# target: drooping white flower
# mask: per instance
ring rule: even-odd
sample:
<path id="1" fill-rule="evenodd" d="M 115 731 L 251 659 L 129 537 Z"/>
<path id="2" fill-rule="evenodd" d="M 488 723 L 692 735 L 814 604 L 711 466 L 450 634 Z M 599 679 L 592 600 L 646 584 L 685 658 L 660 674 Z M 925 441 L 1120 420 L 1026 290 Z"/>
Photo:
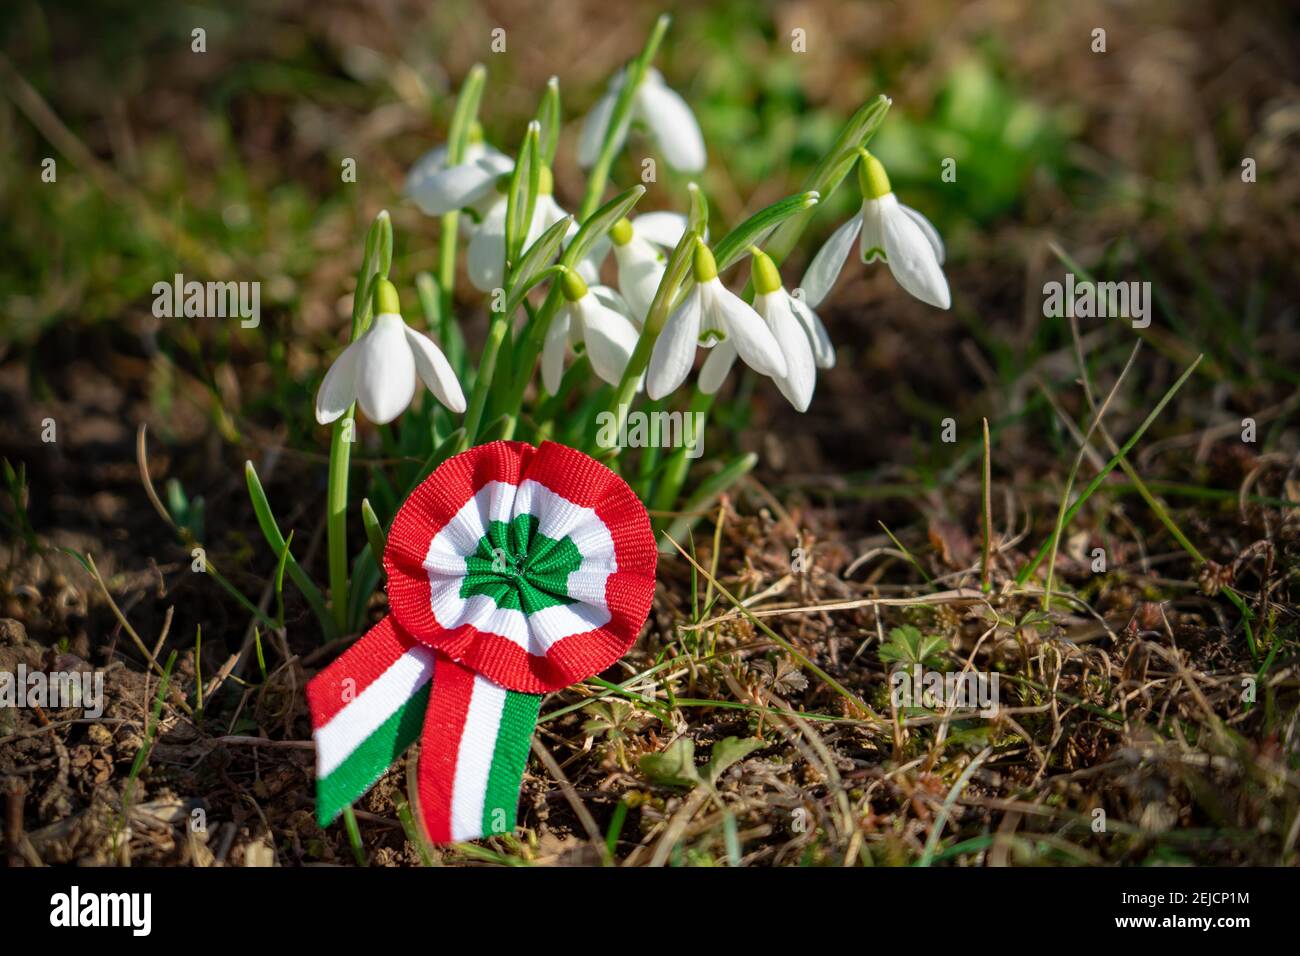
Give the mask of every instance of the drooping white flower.
<path id="1" fill-rule="evenodd" d="M 424 154 L 413 166 L 407 176 L 404 191 L 427 215 L 436 216 L 467 207 L 476 207 L 495 193 L 497 180 L 513 170 L 513 160 L 482 141 L 481 133 L 466 146 L 463 163 L 448 165 L 448 146 L 441 145 Z"/>
<path id="2" fill-rule="evenodd" d="M 631 219 L 621 219 L 610 228 L 607 236 L 598 241 L 580 264 L 579 271 L 588 282 L 596 282 L 601 264 L 612 248 L 616 260 L 619 291 L 629 304 L 631 317 L 639 324 L 644 322 L 667 265 L 666 251 L 675 248 L 687 226 L 686 216 L 670 212 L 650 212 Z"/>
<path id="3" fill-rule="evenodd" d="M 764 253 L 756 252 L 753 258 L 754 309 L 767 323 L 786 361 L 786 374 L 772 376 L 780 391 L 799 412 L 807 411 L 815 386 L 817 366 L 828 368 L 834 365 L 834 353 L 825 330 L 816 314 L 784 289 L 775 263 Z M 737 349 L 729 339 L 716 345 L 700 369 L 699 386 L 702 393 L 711 394 L 719 389 L 735 361 Z"/>
<path id="4" fill-rule="evenodd" d="M 805 302 L 814 309 L 829 293 L 845 263 L 855 240 L 860 234 L 859 249 L 861 261 L 867 263 L 880 259 L 886 262 L 895 278 L 905 290 L 920 300 L 944 310 L 951 306 L 950 291 L 942 269 L 944 249 L 939 233 L 921 213 L 899 202 L 893 192 L 884 168 L 875 157 L 864 151 L 859 166 L 859 181 L 864 201 L 859 213 L 839 227 L 814 257 L 801 282 Z"/>
<path id="5" fill-rule="evenodd" d="M 418 377 L 442 404 L 454 412 L 461 413 L 466 409 L 465 397 L 453 370 L 438 346 L 424 335 L 408 327 L 402 318 L 396 287 L 382 278 L 376 285 L 374 296 L 374 319 L 369 328 L 340 354 L 328 371 L 316 395 L 315 412 L 318 423 L 328 424 L 342 416 L 355 401 L 370 421 L 380 424 L 391 422 L 408 407 L 415 395 Z"/>
<path id="6" fill-rule="evenodd" d="M 787 363 L 780 346 L 763 318 L 750 306 L 723 286 L 718 277 L 714 257 L 703 241 L 698 241 L 694 253 L 693 269 L 695 284 L 684 301 L 667 320 L 652 353 L 646 380 L 647 393 L 651 399 L 660 399 L 675 390 L 686 378 L 692 365 L 696 347 L 712 348 L 721 343 L 729 343 L 744 362 L 759 373 L 777 378 L 787 375 Z"/>
<path id="7" fill-rule="evenodd" d="M 502 285 L 505 250 L 506 217 L 509 202 L 504 192 L 495 194 L 471 240 L 467 252 L 467 270 L 471 282 L 479 291 L 488 292 Z M 552 225 L 568 216 L 553 198 L 553 179 L 549 168 L 542 166 L 533 215 L 523 246 L 525 250 Z M 576 233 L 578 226 L 574 222 L 568 231 L 570 238 Z"/>
<path id="8" fill-rule="evenodd" d="M 547 331 L 541 362 L 543 386 L 552 394 L 558 393 L 563 375 L 566 345 L 583 345 L 593 369 L 603 381 L 615 385 L 620 382 L 639 338 L 638 328 L 622 310 L 627 305 L 613 291 L 600 287 L 589 287 L 576 270 L 564 272 L 561 283 L 564 303 L 554 317 Z"/>
<path id="9" fill-rule="evenodd" d="M 692 111 L 683 98 L 667 86 L 661 74 L 653 68 L 649 68 L 633 96 L 628 122 L 643 123 L 670 166 L 684 173 L 697 173 L 703 170 L 707 160 L 703 136 Z M 584 169 L 594 165 L 605 137 L 619 93 L 626 81 L 626 71 L 620 71 L 611 81 L 606 93 L 597 102 L 585 118 L 578 146 L 578 162 Z M 628 123 L 618 131 L 616 150 L 621 149 L 626 139 Z"/>

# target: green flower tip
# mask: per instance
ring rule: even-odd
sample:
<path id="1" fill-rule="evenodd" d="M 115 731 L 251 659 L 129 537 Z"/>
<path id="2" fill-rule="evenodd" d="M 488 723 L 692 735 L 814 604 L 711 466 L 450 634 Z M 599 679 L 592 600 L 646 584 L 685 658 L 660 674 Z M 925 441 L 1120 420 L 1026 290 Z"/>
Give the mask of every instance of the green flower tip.
<path id="1" fill-rule="evenodd" d="M 467 143 L 472 144 L 478 144 L 484 142 L 484 131 L 481 123 L 477 119 L 473 119 L 470 124 L 467 131 Z"/>
<path id="2" fill-rule="evenodd" d="M 582 278 L 575 270 L 567 269 L 562 276 L 561 286 L 564 297 L 568 302 L 576 302 L 588 294 L 588 286 Z"/>
<path id="3" fill-rule="evenodd" d="M 609 234 L 611 240 L 615 245 L 624 246 L 630 242 L 633 236 L 633 228 L 629 219 L 625 217 L 620 219 L 610 227 Z"/>
<path id="4" fill-rule="evenodd" d="M 694 277 L 697 283 L 704 283 L 717 278 L 717 268 L 714 256 L 702 239 L 697 235 L 693 258 L 693 269 Z"/>
<path id="5" fill-rule="evenodd" d="M 400 301 L 396 287 L 387 279 L 381 278 L 376 281 L 373 296 L 373 314 L 378 315 L 391 313 L 400 314 Z"/>
<path id="6" fill-rule="evenodd" d="M 755 251 L 752 258 L 752 276 L 755 292 L 761 295 L 771 294 L 782 288 L 782 281 L 776 265 L 770 256 L 760 251 Z"/>
<path id="7" fill-rule="evenodd" d="M 867 199 L 878 199 L 892 191 L 891 185 L 885 169 L 878 159 L 865 150 L 862 150 L 858 170 L 860 187 L 863 197 Z"/>
<path id="8" fill-rule="evenodd" d="M 549 167 L 541 165 L 539 171 L 539 181 L 538 194 L 541 196 L 551 195 L 554 187 L 553 175 Z"/>

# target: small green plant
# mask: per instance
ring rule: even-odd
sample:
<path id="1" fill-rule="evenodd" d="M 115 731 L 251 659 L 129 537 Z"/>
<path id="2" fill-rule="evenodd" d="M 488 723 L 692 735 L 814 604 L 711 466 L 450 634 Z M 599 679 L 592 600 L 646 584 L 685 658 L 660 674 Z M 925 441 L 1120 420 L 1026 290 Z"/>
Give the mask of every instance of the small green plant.
<path id="1" fill-rule="evenodd" d="M 888 640 L 878 648 L 878 658 L 886 665 L 896 664 L 908 667 L 916 665 L 934 669 L 941 669 L 945 663 L 944 656 L 949 648 L 947 640 L 940 635 L 925 635 L 914 625 L 905 625 L 891 629 Z"/>

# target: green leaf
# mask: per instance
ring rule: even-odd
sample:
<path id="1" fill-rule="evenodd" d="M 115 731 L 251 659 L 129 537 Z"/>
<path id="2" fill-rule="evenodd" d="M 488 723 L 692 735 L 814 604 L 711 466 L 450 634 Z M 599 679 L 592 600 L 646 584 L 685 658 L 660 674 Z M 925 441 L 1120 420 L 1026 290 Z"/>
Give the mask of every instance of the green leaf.
<path id="1" fill-rule="evenodd" d="M 687 231 L 695 233 L 702 237 L 708 236 L 709 210 L 707 198 L 702 190 L 695 182 L 688 183 L 688 188 L 690 207 L 688 215 Z"/>
<path id="2" fill-rule="evenodd" d="M 506 266 L 517 262 L 532 221 L 540 187 L 541 165 L 538 150 L 540 127 L 536 121 L 531 121 L 529 125 L 514 168 L 511 174 L 507 195 L 507 208 L 505 226 L 506 250 Z"/>
<path id="3" fill-rule="evenodd" d="M 919 664 L 926 667 L 937 668 L 942 667 L 944 663 L 943 655 L 948 649 L 948 641 L 940 635 L 923 635 L 915 626 L 905 625 L 891 630 L 889 640 L 878 649 L 878 657 L 884 664 L 896 663 L 908 666 Z"/>
<path id="4" fill-rule="evenodd" d="M 816 205 L 820 197 L 816 191 L 807 191 L 783 199 L 765 208 L 738 225 L 719 241 L 712 250 L 720 272 L 744 256 L 751 245 L 761 245 L 771 232 L 788 219 Z"/>
<path id="5" fill-rule="evenodd" d="M 540 127 L 540 153 L 544 164 L 549 167 L 553 164 L 558 144 L 561 116 L 560 94 L 558 77 L 552 76 L 548 82 L 547 87 L 539 106 L 536 118 Z"/>
<path id="6" fill-rule="evenodd" d="M 865 147 L 882 123 L 891 105 L 890 98 L 880 95 L 862 106 L 846 124 L 832 148 L 826 153 L 805 182 L 805 189 L 818 193 L 822 201 L 828 200 L 852 168 L 858 157 L 858 150 Z M 765 250 L 779 265 L 795 246 L 811 215 L 810 210 L 805 210 L 785 220 L 765 246 Z"/>
<path id="7" fill-rule="evenodd" d="M 58 547 L 57 550 L 74 558 L 85 569 L 88 574 L 95 575 L 91 567 L 85 556 L 79 552 L 73 549 L 65 547 Z"/>
<path id="8" fill-rule="evenodd" d="M 739 738 L 734 736 L 725 738 L 714 744 L 709 761 L 704 770 L 708 782 L 713 786 L 727 769 L 750 754 L 767 746 L 766 742 L 760 738 Z"/>
<path id="9" fill-rule="evenodd" d="M 694 763 L 694 743 L 689 737 L 679 737 L 660 753 L 643 755 L 638 762 L 638 766 L 652 782 L 660 785 L 693 788 L 703 781 Z"/>
<path id="10" fill-rule="evenodd" d="M 363 498 L 361 505 L 361 511 L 363 526 L 372 554 L 377 562 L 381 559 L 385 549 L 385 535 L 380 522 L 367 498 Z"/>
<path id="11" fill-rule="evenodd" d="M 277 623 L 280 627 L 284 627 L 285 617 L 285 609 L 283 597 L 283 583 L 294 532 L 291 531 L 286 541 L 277 563 L 277 567 L 274 582 L 274 591 L 277 602 Z"/>
<path id="12" fill-rule="evenodd" d="M 594 212 L 582 225 L 566 249 L 561 262 L 571 269 L 584 257 L 598 239 L 605 235 L 615 222 L 627 216 L 646 190 L 644 186 L 638 185 L 623 192 Z"/>
<path id="13" fill-rule="evenodd" d="M 486 68 L 481 64 L 475 64 L 468 73 L 458 96 L 449 129 L 448 142 L 448 165 L 456 165 L 463 162 L 470 129 L 477 116 L 486 78 Z"/>
<path id="14" fill-rule="evenodd" d="M 545 279 L 543 271 L 555 256 L 572 221 L 572 217 L 566 217 L 550 226 L 525 252 L 508 281 L 509 296 L 505 308 L 506 315 L 513 315 L 527 293 L 531 288 Z"/>
<path id="15" fill-rule="evenodd" d="M 288 544 L 278 527 L 265 493 L 251 461 L 246 461 L 245 470 L 247 486 L 258 524 L 268 544 L 277 557 L 285 555 L 286 567 L 290 577 L 303 595 L 320 621 L 327 639 L 332 639 L 338 632 L 325 604 L 323 597 L 318 589 L 288 550 Z"/>

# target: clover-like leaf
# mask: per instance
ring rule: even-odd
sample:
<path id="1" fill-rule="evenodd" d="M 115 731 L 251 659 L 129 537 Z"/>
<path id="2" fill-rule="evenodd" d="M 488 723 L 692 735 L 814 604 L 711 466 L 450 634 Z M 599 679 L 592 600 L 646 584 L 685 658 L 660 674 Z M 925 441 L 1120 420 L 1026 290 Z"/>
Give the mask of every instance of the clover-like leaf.
<path id="1" fill-rule="evenodd" d="M 654 784 L 692 788 L 704 781 L 694 763 L 695 743 L 688 737 L 680 737 L 674 741 L 661 753 L 643 755 L 637 763 L 640 768 Z"/>
<path id="2" fill-rule="evenodd" d="M 705 775 L 710 785 L 715 783 L 727 769 L 750 754 L 767 746 L 766 742 L 760 738 L 739 738 L 734 736 L 725 738 L 714 744 L 708 764 L 704 768 Z"/>
<path id="3" fill-rule="evenodd" d="M 879 658 L 884 664 L 897 663 L 909 666 L 916 664 L 929 667 L 940 667 L 943 663 L 942 654 L 948 650 L 948 642 L 943 637 L 936 635 L 924 635 L 915 627 L 911 625 L 891 629 L 889 640 L 880 647 L 878 653 Z"/>

